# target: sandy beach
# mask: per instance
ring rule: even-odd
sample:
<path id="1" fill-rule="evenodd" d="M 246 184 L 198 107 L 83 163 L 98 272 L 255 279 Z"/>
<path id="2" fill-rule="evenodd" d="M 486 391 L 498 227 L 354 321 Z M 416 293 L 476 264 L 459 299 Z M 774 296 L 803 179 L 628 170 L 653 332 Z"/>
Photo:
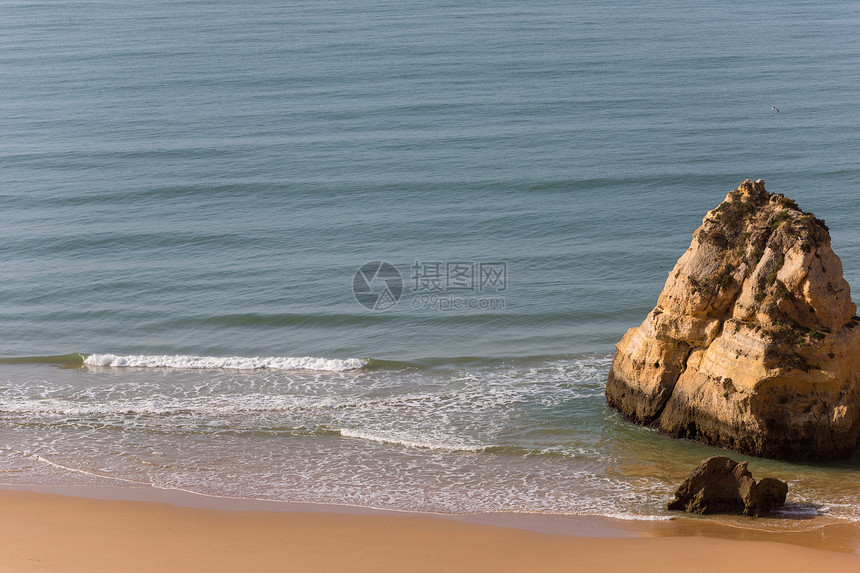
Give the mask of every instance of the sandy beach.
<path id="1" fill-rule="evenodd" d="M 807 571 L 813 568 L 830 571 L 860 571 L 856 540 L 843 533 L 811 531 L 778 543 L 781 533 L 770 537 L 740 532 L 731 540 L 713 528 L 710 532 L 680 520 L 630 531 L 605 529 L 605 537 L 599 528 L 581 531 L 587 535 L 552 534 L 433 516 L 326 509 L 316 511 L 222 510 L 157 502 L 99 499 L 3 489 L 0 494 L 3 518 L 0 527 L 4 549 L 0 555 L 0 570 L 5 572 L 34 571 L 97 572 L 103 571 L 148 572 L 227 571 L 633 571 L 721 571 L 738 565 L 756 570 Z"/>

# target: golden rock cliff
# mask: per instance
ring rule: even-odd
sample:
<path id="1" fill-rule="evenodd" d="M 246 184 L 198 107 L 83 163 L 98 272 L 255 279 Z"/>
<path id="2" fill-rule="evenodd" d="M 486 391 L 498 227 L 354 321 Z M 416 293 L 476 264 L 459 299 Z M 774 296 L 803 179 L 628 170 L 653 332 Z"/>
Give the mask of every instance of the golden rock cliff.
<path id="1" fill-rule="evenodd" d="M 631 328 L 617 345 L 606 388 L 608 403 L 634 422 L 651 425 L 668 434 L 763 457 L 786 459 L 824 459 L 848 456 L 856 450 L 860 436 L 860 324 L 839 259 L 831 249 L 829 232 L 823 221 L 799 209 L 794 200 L 765 191 L 764 182 L 746 180 L 705 217 L 690 246 L 675 265 L 655 306 L 639 327 Z"/>

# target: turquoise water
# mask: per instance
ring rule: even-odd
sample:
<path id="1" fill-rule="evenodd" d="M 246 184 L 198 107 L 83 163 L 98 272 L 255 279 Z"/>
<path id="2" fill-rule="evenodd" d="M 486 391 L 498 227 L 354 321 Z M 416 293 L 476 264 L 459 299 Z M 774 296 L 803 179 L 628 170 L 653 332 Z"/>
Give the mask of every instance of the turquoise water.
<path id="1" fill-rule="evenodd" d="M 489 3 L 295 2 L 7 2 L 0 20 L 0 75 L 2 79 L 0 165 L 0 481 L 8 483 L 145 483 L 212 494 L 448 512 L 527 511 L 657 517 L 674 483 L 711 450 L 628 425 L 607 408 L 601 393 L 614 344 L 652 308 L 667 275 L 705 213 L 745 178 L 760 179 L 826 220 L 850 284 L 860 284 L 860 236 L 857 232 L 860 132 L 857 92 L 860 8 L 851 2 L 780 3 L 500 2 Z M 790 512 L 860 519 L 856 458 L 822 467 L 753 461 L 753 473 L 773 472 L 795 484 Z M 399 275 L 359 275 L 371 261 L 386 261 Z"/>

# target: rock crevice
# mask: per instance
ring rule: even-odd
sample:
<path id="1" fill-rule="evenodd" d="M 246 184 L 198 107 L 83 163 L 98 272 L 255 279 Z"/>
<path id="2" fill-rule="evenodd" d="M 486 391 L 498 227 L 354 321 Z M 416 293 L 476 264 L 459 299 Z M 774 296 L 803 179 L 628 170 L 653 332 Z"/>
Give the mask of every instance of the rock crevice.
<path id="1" fill-rule="evenodd" d="M 847 456 L 856 450 L 860 433 L 860 322 L 838 257 L 831 249 L 828 229 L 823 221 L 801 210 L 793 200 L 765 190 L 764 182 L 746 180 L 704 218 L 691 243 L 670 274 L 656 304 L 640 326 L 630 329 L 617 345 L 605 392 L 610 405 L 635 422 L 654 426 L 670 435 L 688 438 L 754 455 L 785 459 L 823 459 Z"/>

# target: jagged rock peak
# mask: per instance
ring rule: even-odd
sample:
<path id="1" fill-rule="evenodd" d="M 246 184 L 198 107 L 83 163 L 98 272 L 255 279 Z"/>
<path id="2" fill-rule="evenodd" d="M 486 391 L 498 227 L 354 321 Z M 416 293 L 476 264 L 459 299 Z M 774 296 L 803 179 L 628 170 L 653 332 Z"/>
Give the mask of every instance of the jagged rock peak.
<path id="1" fill-rule="evenodd" d="M 827 225 L 783 195 L 766 191 L 763 180 L 747 180 L 728 194 L 722 203 L 706 214 L 689 247 L 672 270 L 654 308 L 639 327 L 630 329 L 617 346 L 606 389 L 608 403 L 633 421 L 654 425 L 667 433 L 762 456 L 795 459 L 841 457 L 855 451 L 860 433 L 860 328 L 849 286 L 843 277 L 841 262 L 832 250 Z"/>

